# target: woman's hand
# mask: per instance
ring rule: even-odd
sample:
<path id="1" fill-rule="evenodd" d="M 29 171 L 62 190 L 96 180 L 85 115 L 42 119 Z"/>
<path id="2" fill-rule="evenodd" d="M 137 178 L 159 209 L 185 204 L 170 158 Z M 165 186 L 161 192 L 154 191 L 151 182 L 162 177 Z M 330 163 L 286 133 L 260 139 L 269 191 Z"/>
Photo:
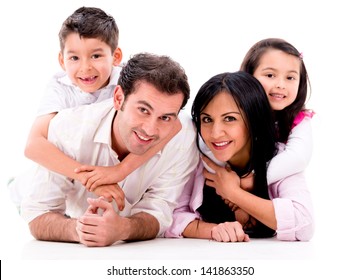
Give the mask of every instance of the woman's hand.
<path id="1" fill-rule="evenodd" d="M 213 240 L 220 242 L 246 242 L 250 240 L 249 236 L 244 232 L 242 226 L 239 222 L 235 221 L 236 222 L 229 222 L 221 223 L 213 227 L 211 231 L 211 236 Z"/>
<path id="2" fill-rule="evenodd" d="M 216 189 L 216 193 L 226 200 L 233 201 L 232 198 L 234 190 L 240 188 L 240 177 L 233 171 L 227 166 L 223 167 L 216 164 L 207 157 L 203 156 L 202 158 L 209 167 L 215 171 L 215 173 L 211 173 L 204 168 L 203 174 L 206 180 L 207 185 Z"/>

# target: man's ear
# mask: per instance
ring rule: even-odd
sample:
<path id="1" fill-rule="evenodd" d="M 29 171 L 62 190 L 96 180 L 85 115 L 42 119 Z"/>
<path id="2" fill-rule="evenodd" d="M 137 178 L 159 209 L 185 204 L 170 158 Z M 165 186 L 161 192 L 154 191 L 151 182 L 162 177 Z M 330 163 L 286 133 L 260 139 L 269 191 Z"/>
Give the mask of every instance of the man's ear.
<path id="1" fill-rule="evenodd" d="M 64 58 L 62 52 L 60 51 L 58 55 L 58 60 L 61 67 L 65 72 L 66 70 L 64 62 Z"/>
<path id="2" fill-rule="evenodd" d="M 113 66 L 119 66 L 122 60 L 122 52 L 120 48 L 119 47 L 115 49 L 113 56 Z"/>
<path id="3" fill-rule="evenodd" d="M 120 110 L 125 100 L 125 96 L 122 89 L 120 85 L 117 85 L 114 90 L 114 98 L 113 96 L 114 102 L 114 107 L 116 110 Z"/>

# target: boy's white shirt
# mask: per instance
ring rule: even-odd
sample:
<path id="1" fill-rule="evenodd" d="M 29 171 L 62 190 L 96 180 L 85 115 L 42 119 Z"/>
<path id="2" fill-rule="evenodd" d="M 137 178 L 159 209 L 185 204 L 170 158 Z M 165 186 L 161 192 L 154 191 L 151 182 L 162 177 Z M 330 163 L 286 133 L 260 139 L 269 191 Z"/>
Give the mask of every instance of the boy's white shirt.
<path id="1" fill-rule="evenodd" d="M 93 93 L 84 92 L 78 87 L 73 84 L 65 72 L 56 73 L 49 82 L 46 88 L 45 93 L 40 103 L 37 113 L 37 116 L 58 112 L 64 109 L 100 102 L 108 98 L 112 98 L 114 90 L 117 84 L 121 69 L 120 67 L 113 67 L 108 85 Z"/>

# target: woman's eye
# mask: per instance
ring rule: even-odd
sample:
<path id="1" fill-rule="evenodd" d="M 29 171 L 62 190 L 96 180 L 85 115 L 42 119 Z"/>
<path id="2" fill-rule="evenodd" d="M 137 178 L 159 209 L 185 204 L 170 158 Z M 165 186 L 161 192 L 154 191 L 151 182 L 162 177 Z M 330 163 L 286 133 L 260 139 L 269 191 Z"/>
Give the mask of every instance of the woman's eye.
<path id="1" fill-rule="evenodd" d="M 229 122 L 237 120 L 236 119 L 236 118 L 231 116 L 227 116 L 226 118 L 225 116 L 225 121 Z"/>
<path id="2" fill-rule="evenodd" d="M 203 123 L 208 123 L 212 120 L 208 117 L 203 117 L 202 120 Z"/>

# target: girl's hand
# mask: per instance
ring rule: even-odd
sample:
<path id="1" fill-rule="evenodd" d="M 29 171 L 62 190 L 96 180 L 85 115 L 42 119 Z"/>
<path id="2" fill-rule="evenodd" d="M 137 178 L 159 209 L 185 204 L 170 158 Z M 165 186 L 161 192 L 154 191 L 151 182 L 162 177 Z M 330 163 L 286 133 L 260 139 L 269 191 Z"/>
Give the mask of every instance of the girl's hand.
<path id="1" fill-rule="evenodd" d="M 220 242 L 248 242 L 250 239 L 248 235 L 244 232 L 240 223 L 236 221 L 234 222 L 229 222 L 221 223 L 213 227 L 211 231 L 211 235 L 213 240 Z"/>

